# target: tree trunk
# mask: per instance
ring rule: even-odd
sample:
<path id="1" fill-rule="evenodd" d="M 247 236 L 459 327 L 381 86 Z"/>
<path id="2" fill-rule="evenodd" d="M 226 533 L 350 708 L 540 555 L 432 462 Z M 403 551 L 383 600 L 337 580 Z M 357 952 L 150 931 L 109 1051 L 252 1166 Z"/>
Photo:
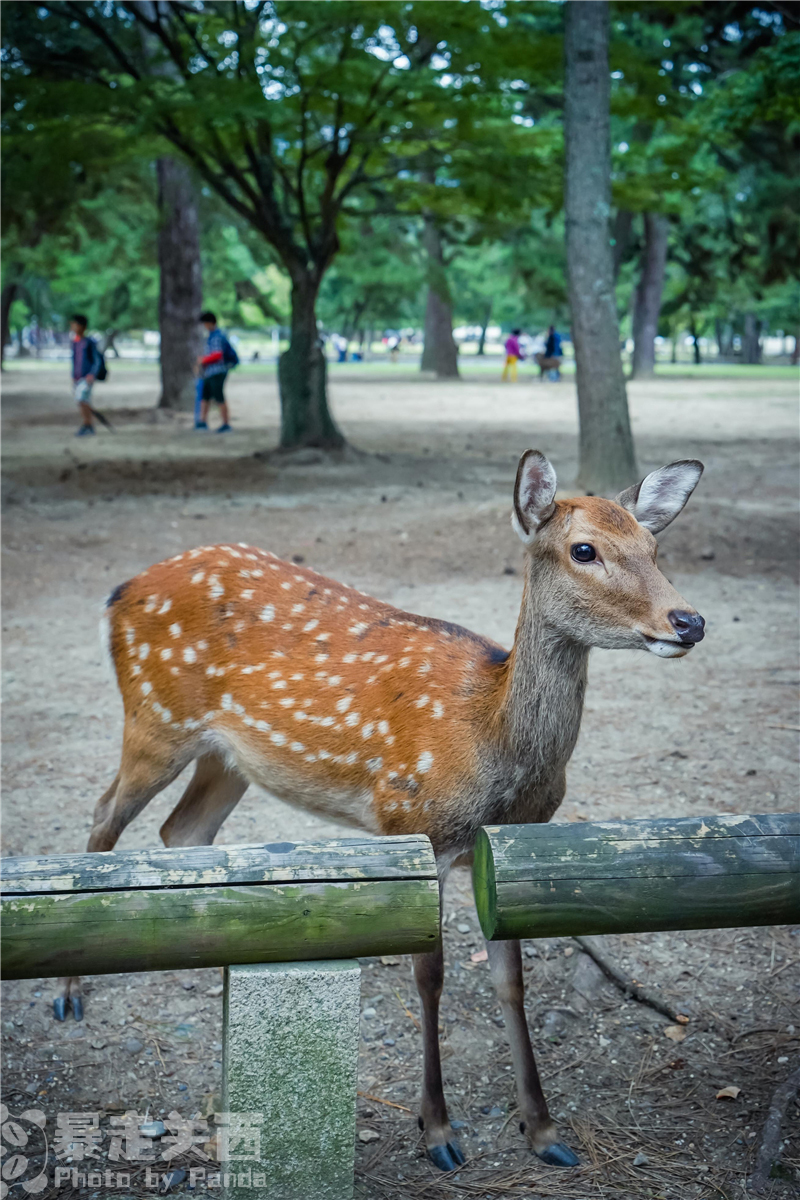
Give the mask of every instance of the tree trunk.
<path id="1" fill-rule="evenodd" d="M 644 213 L 645 239 L 641 275 L 635 294 L 633 328 L 634 342 L 632 378 L 653 377 L 655 365 L 655 340 L 657 333 L 665 273 L 669 227 L 667 218 L 660 214 Z"/>
<path id="2" fill-rule="evenodd" d="M 166 156 L 158 159 L 157 168 L 160 222 L 158 248 L 160 274 L 159 323 L 161 337 L 160 356 L 162 391 L 158 407 L 191 412 L 194 408 L 196 360 L 202 349 L 202 333 L 198 320 L 202 302 L 202 290 L 198 218 L 194 187 L 188 167 L 173 158 Z"/>
<path id="3" fill-rule="evenodd" d="M 488 325 L 492 313 L 493 302 L 489 300 L 482 325 L 477 351 L 477 356 L 485 356 L 485 343 Z"/>
<path id="4" fill-rule="evenodd" d="M 727 358 L 732 352 L 730 326 L 720 318 L 715 318 L 715 336 L 718 348 L 718 357 L 721 359 Z"/>
<path id="5" fill-rule="evenodd" d="M 615 216 L 613 231 L 613 269 L 615 282 L 617 280 L 620 268 L 630 243 L 633 221 L 633 214 L 630 210 L 618 209 Z"/>
<path id="6" fill-rule="evenodd" d="M 580 430 L 579 486 L 595 494 L 611 494 L 632 483 L 637 473 L 621 357 L 610 241 L 611 173 L 610 139 L 609 8 L 607 0 L 572 0 L 566 7 L 565 55 L 566 241 L 573 342 L 575 350 Z"/>
<path id="7" fill-rule="evenodd" d="M 330 412 L 327 401 L 326 362 L 318 334 L 315 309 L 318 287 L 308 276 L 303 278 L 297 274 L 293 282 L 291 297 L 291 331 L 289 348 L 280 357 L 278 370 L 281 410 L 281 431 L 280 444 L 282 449 L 309 447 L 336 449 L 345 446 L 345 441 Z"/>
<path id="8" fill-rule="evenodd" d="M 457 378 L 459 374 L 456 345 L 452 333 L 452 301 L 446 277 L 441 236 L 432 217 L 426 217 L 423 238 L 427 256 L 428 291 L 425 316 L 424 341 L 420 370 L 434 372 L 440 378 Z"/>
<path id="9" fill-rule="evenodd" d="M 743 360 L 746 364 L 755 365 L 761 361 L 761 345 L 760 341 L 761 323 L 752 312 L 746 312 L 744 323 L 744 334 L 742 344 L 742 352 Z"/>
<path id="10" fill-rule="evenodd" d="M 796 366 L 800 360 L 800 338 L 795 334 L 794 341 L 794 347 L 792 352 L 790 361 L 791 365 Z"/>
<path id="11" fill-rule="evenodd" d="M 695 365 L 701 365 L 702 359 L 699 341 L 699 336 L 693 314 L 690 318 L 689 332 L 693 340 L 693 359 Z"/>
<path id="12" fill-rule="evenodd" d="M 6 347 L 11 342 L 10 319 L 10 312 L 19 288 L 19 282 L 5 284 L 0 295 L 0 339 L 2 343 L 0 347 L 0 368 L 4 364 Z"/>

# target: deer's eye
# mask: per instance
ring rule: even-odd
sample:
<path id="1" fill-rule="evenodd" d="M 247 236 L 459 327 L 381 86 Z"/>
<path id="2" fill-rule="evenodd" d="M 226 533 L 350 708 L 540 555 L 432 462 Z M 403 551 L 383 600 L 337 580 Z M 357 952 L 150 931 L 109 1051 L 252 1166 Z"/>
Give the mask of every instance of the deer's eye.
<path id="1" fill-rule="evenodd" d="M 588 563 L 594 561 L 597 557 L 595 549 L 592 545 L 585 543 L 581 543 L 571 546 L 571 556 L 576 562 L 583 563 Z"/>

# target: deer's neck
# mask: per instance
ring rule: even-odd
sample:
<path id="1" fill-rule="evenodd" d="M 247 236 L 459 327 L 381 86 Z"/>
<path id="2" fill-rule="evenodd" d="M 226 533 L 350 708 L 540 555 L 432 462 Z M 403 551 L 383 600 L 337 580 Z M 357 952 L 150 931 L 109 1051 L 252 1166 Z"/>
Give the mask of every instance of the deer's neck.
<path id="1" fill-rule="evenodd" d="M 548 612 L 548 599 L 553 593 L 548 584 L 546 568 L 529 560 L 514 647 L 505 665 L 498 706 L 502 743 L 518 774 L 524 770 L 523 780 L 535 788 L 545 786 L 561 776 L 574 748 L 580 728 L 587 680 L 588 648 L 567 637 L 556 628 Z"/>

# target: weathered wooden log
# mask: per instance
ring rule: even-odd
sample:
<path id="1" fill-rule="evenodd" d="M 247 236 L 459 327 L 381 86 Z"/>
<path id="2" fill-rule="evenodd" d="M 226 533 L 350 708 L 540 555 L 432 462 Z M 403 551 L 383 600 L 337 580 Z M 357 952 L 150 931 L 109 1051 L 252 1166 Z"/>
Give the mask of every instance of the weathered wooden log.
<path id="1" fill-rule="evenodd" d="M 2 978 L 19 978 L 318 959 L 335 959 L 391 953 L 409 953 L 433 949 L 439 937 L 439 896 L 435 861 L 429 840 L 422 836 L 347 839 L 316 843 L 200 847 L 4 859 L 0 862 L 2 902 Z"/>
<path id="2" fill-rule="evenodd" d="M 563 936 L 779 924 L 800 921 L 800 817 L 799 813 L 748 816 L 732 815 L 589 823 L 515 825 L 483 827 L 474 853 L 473 878 L 477 909 L 484 936 L 491 939 Z"/>

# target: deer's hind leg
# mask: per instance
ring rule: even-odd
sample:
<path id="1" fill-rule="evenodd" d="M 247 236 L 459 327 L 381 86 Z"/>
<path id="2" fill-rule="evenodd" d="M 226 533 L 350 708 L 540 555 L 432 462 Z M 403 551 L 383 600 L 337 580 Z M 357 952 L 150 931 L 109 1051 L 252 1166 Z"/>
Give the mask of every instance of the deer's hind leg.
<path id="1" fill-rule="evenodd" d="M 161 827 L 160 834 L 165 846 L 191 846 L 212 844 L 217 833 L 246 790 L 249 782 L 238 771 L 229 768 L 219 756 L 213 753 L 203 755 L 197 759 L 194 775 L 175 809 Z"/>
<path id="2" fill-rule="evenodd" d="M 193 758 L 192 747 L 154 734 L 131 736 L 126 726 L 120 769 L 114 781 L 97 803 L 87 846 L 88 852 L 103 852 L 112 850 L 125 828 L 157 794 L 170 784 Z M 61 993 L 54 1000 L 54 1017 L 63 1022 L 69 1006 L 78 1022 L 83 1016 L 83 1005 L 79 977 L 66 977 L 61 980 Z"/>

